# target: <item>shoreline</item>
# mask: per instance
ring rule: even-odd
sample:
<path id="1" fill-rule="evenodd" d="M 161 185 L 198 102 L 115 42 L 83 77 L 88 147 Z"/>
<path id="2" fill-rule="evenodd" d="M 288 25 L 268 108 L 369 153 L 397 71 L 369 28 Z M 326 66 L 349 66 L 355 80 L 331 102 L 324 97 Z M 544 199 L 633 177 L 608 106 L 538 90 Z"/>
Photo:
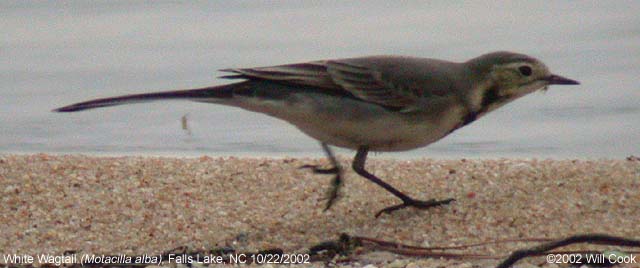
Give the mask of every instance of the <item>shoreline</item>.
<path id="1" fill-rule="evenodd" d="M 592 232 L 640 238 L 640 160 L 632 158 L 615 160 L 487 159 L 405 159 L 397 160 L 372 157 L 366 162 L 368 170 L 414 198 L 457 198 L 452 204 L 427 210 L 404 209 L 376 219 L 372 216 L 380 209 L 398 203 L 394 197 L 347 169 L 339 198 L 331 209 L 323 212 L 326 193 L 332 176 L 313 174 L 297 167 L 307 164 L 327 165 L 326 159 L 316 158 L 179 157 L 56 155 L 42 154 L 4 155 L 0 157 L 0 190 L 3 194 L 0 210 L 0 254 L 60 254 L 67 250 L 98 254 L 155 254 L 181 246 L 197 249 L 230 246 L 241 251 L 256 251 L 267 248 L 281 248 L 287 252 L 300 252 L 323 241 L 334 240 L 342 233 L 422 246 L 440 246 L 497 239 L 532 237 L 556 238 L 578 233 Z M 495 261 L 428 259 L 418 259 L 390 254 L 368 254 L 354 257 L 360 263 L 383 267 L 397 261 L 429 267 L 475 264 L 483 266 Z M 488 245 L 483 251 L 504 254 L 523 246 Z M 350 167 L 350 158 L 340 156 L 342 167 Z M 529 263 L 540 263 L 541 259 L 534 259 Z"/>
<path id="2" fill-rule="evenodd" d="M 263 159 L 267 158 L 274 159 L 292 158 L 303 159 L 323 159 L 326 157 L 319 146 L 317 151 L 309 152 L 284 152 L 278 153 L 254 152 L 248 151 L 244 152 L 232 151 L 220 153 L 210 152 L 186 151 L 109 151 L 102 152 L 98 151 L 56 151 L 52 152 L 30 151 L 5 151 L 0 153 L 0 157 L 16 155 L 23 156 L 37 155 L 66 156 L 107 157 L 145 157 L 154 158 L 154 157 L 187 159 L 204 157 L 219 158 L 224 158 L 231 157 L 253 159 Z M 556 155 L 516 154 L 500 153 L 484 155 L 473 153 L 458 154 L 450 153 L 433 152 L 433 154 L 426 152 L 417 154 L 410 152 L 371 152 L 370 159 L 397 161 L 445 160 L 458 160 L 462 159 L 473 160 L 492 160 L 507 159 L 530 160 L 575 160 L 588 161 L 633 159 L 640 158 L 636 155 L 621 155 L 613 157 L 595 156 Z M 338 157 L 350 160 L 355 156 L 356 151 L 342 148 L 334 148 Z"/>

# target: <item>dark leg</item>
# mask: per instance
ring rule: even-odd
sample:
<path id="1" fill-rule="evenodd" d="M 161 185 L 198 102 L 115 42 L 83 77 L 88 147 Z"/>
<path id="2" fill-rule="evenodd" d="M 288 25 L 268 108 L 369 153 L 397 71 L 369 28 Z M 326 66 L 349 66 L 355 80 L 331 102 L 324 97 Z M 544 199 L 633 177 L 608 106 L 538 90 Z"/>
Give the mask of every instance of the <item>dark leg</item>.
<path id="1" fill-rule="evenodd" d="M 314 173 L 319 174 L 333 174 L 335 175 L 332 180 L 332 184 L 331 188 L 328 193 L 328 201 L 326 206 L 325 211 L 329 209 L 334 203 L 338 196 L 339 189 L 341 185 L 342 181 L 342 169 L 339 165 L 333 153 L 329 147 L 326 143 L 320 143 L 332 166 L 331 168 L 325 169 L 320 168 L 315 165 L 304 165 L 299 168 L 307 168 L 311 169 Z"/>
<path id="2" fill-rule="evenodd" d="M 361 146 L 358 150 L 353 162 L 352 167 L 356 173 L 375 183 L 402 200 L 402 204 L 391 206 L 381 210 L 374 216 L 378 217 L 383 213 L 389 213 L 393 211 L 407 207 L 414 207 L 424 209 L 447 204 L 455 200 L 451 198 L 442 200 L 431 199 L 424 201 L 414 199 L 404 194 L 379 178 L 365 170 L 365 163 L 368 152 L 368 146 Z"/>

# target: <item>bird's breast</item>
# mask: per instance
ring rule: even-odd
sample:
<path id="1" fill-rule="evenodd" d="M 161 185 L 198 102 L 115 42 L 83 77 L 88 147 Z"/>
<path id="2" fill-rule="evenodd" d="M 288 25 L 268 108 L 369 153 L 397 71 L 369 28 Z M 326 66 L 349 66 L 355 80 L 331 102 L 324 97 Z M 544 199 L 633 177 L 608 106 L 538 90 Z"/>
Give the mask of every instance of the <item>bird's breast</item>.
<path id="1" fill-rule="evenodd" d="M 283 100 L 266 100 L 254 98 L 248 98 L 240 101 L 237 106 L 250 110 L 267 114 L 284 120 L 294 125 L 308 135 L 318 140 L 335 146 L 353 149 L 366 145 L 373 151 L 400 151 L 413 149 L 425 146 L 438 140 L 445 136 L 459 124 L 465 113 L 465 109 L 453 99 L 449 100 L 445 99 L 430 104 L 428 108 L 419 111 L 405 112 L 385 108 L 375 104 L 350 98 L 320 94 L 302 93 L 294 94 Z"/>

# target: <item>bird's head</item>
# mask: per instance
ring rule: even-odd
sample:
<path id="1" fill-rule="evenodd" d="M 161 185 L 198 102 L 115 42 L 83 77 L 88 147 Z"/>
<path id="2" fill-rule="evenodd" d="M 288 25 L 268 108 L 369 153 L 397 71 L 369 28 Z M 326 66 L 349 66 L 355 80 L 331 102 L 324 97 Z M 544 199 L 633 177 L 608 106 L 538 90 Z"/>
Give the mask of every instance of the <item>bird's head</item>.
<path id="1" fill-rule="evenodd" d="M 475 83 L 479 87 L 475 89 L 478 96 L 481 100 L 478 104 L 485 106 L 493 104 L 500 105 L 535 91 L 538 90 L 545 90 L 550 85 L 576 85 L 580 82 L 551 73 L 547 66 L 537 59 L 526 55 L 503 51 L 486 54 L 470 60 L 465 63 L 474 77 Z"/>

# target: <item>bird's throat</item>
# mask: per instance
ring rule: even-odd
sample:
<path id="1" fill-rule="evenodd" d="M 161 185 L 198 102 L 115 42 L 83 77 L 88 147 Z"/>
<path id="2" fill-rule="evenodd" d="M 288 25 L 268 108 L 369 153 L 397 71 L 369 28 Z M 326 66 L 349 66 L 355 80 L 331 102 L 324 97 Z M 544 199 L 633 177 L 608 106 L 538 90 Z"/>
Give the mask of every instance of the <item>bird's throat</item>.
<path id="1" fill-rule="evenodd" d="M 501 101 L 502 98 L 505 98 L 499 95 L 497 86 L 492 86 L 484 92 L 482 99 L 480 110 L 479 109 L 478 113 L 488 110 L 488 107 Z"/>
<path id="2" fill-rule="evenodd" d="M 510 97 L 509 95 L 501 96 L 498 91 L 498 86 L 492 86 L 485 91 L 482 96 L 480 108 L 476 111 L 469 111 L 462 119 L 461 124 L 456 127 L 456 129 L 469 124 L 473 122 L 478 118 L 483 115 L 491 111 L 505 103 L 509 101 Z"/>

